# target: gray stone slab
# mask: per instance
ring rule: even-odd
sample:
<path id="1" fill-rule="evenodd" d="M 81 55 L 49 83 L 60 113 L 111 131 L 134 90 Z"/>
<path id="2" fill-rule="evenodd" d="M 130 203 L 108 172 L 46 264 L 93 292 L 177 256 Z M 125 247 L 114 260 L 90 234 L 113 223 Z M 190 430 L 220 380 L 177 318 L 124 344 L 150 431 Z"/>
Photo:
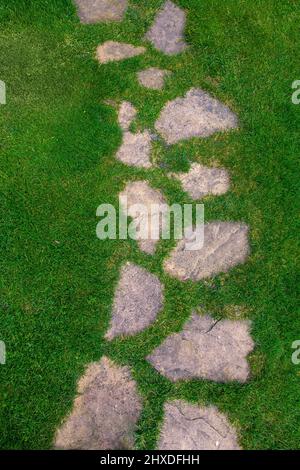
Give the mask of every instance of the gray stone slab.
<path id="1" fill-rule="evenodd" d="M 197 163 L 193 163 L 188 173 L 171 173 L 169 176 L 180 181 L 184 190 L 189 194 L 192 199 L 198 200 L 208 195 L 215 195 L 215 196 L 224 194 L 229 190 L 230 180 L 227 170 L 220 168 L 210 168 Z"/>
<path id="2" fill-rule="evenodd" d="M 173 381 L 193 379 L 204 379 L 219 382 L 226 382 L 237 381 L 243 383 L 248 380 L 250 372 L 247 356 L 254 348 L 254 344 L 250 334 L 250 323 L 246 320 L 236 321 L 224 319 L 220 321 L 216 321 L 208 315 L 203 316 L 193 313 L 192 317 L 186 324 L 182 332 L 171 335 L 157 348 L 151 354 L 147 359 L 160 373 Z"/>
<path id="3" fill-rule="evenodd" d="M 124 100 L 121 104 L 119 109 L 118 120 L 120 126 L 123 131 L 128 131 L 132 122 L 135 119 L 137 112 L 136 108 L 129 102 Z"/>
<path id="4" fill-rule="evenodd" d="M 122 20 L 128 5 L 128 0 L 75 0 L 76 5 L 77 3 L 78 14 L 82 23 L 94 23 L 101 22 L 120 21 Z"/>
<path id="5" fill-rule="evenodd" d="M 180 53 L 186 49 L 187 45 L 184 40 L 184 31 L 186 20 L 186 13 L 171 1 L 166 1 L 163 7 L 156 16 L 154 23 L 146 35 L 146 39 L 152 43 L 154 47 L 167 55 L 172 55 Z"/>
<path id="6" fill-rule="evenodd" d="M 240 450 L 238 442 L 237 434 L 225 415 L 219 412 L 215 406 L 202 407 L 180 400 L 176 400 L 165 403 L 165 414 L 158 446 L 158 450 Z"/>
<path id="7" fill-rule="evenodd" d="M 125 164 L 130 166 L 134 166 L 142 168 L 151 168 L 152 165 L 151 160 L 152 140 L 151 133 L 147 130 L 141 132 L 133 133 L 128 131 L 124 132 L 121 146 L 117 152 L 116 158 Z"/>
<path id="8" fill-rule="evenodd" d="M 137 56 L 144 53 L 147 50 L 143 47 L 137 47 L 130 44 L 115 42 L 117 41 L 107 41 L 97 47 L 96 57 L 99 62 L 103 64 L 114 61 L 118 61 L 123 60 Z"/>
<path id="9" fill-rule="evenodd" d="M 67 450 L 113 450 L 130 449 L 134 447 L 136 424 L 140 416 L 142 405 L 135 382 L 131 377 L 130 370 L 126 367 L 119 367 L 107 358 L 103 357 L 100 362 L 93 363 L 88 366 L 84 376 L 80 380 L 78 386 L 78 395 L 75 400 L 72 412 L 57 431 L 55 438 L 55 448 Z"/>
<path id="10" fill-rule="evenodd" d="M 245 262 L 249 252 L 248 233 L 248 229 L 247 225 L 236 222 L 211 222 L 204 225 L 204 243 L 201 249 L 187 249 L 188 243 L 192 244 L 193 236 L 184 238 L 178 242 L 177 246 L 173 250 L 169 258 L 164 261 L 164 270 L 171 276 L 183 281 L 188 280 L 196 281 L 214 276 L 223 272 L 226 272 L 237 265 Z"/>
<path id="11" fill-rule="evenodd" d="M 169 144 L 173 144 L 182 140 L 198 137 L 204 138 L 208 137 L 217 132 L 224 131 L 238 127 L 238 121 L 236 115 L 226 106 L 221 103 L 206 92 L 200 89 L 194 88 L 187 92 L 185 98 L 178 98 L 166 104 L 155 124 L 156 129 Z"/>
<path id="12" fill-rule="evenodd" d="M 128 336 L 141 332 L 154 322 L 163 305 L 163 287 L 158 278 L 143 268 L 131 263 L 126 263 L 121 270 L 121 276 L 115 294 L 110 327 L 106 335 L 107 340 L 111 340 L 120 335 Z"/>
<path id="13" fill-rule="evenodd" d="M 136 181 L 127 184 L 124 190 L 119 196 L 120 205 L 127 216 L 131 217 L 133 226 L 136 230 L 136 239 L 141 250 L 148 254 L 154 254 L 158 242 L 162 233 L 165 221 L 165 217 L 168 212 L 168 206 L 164 198 L 159 190 L 151 188 L 146 181 Z"/>
<path id="14" fill-rule="evenodd" d="M 139 84 L 146 88 L 154 90 L 161 90 L 164 86 L 165 77 L 171 73 L 169 71 L 160 69 L 155 67 L 153 67 L 140 71 L 137 75 Z"/>

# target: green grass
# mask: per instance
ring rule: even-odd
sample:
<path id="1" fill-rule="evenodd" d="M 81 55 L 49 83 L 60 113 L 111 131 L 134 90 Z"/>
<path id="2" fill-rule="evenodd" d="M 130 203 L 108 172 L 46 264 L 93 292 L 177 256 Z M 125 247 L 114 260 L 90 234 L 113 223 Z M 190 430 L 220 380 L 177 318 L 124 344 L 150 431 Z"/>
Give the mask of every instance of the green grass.
<path id="1" fill-rule="evenodd" d="M 141 449 L 155 448 L 164 402 L 171 398 L 181 398 L 201 404 L 212 403 L 219 407 L 239 430 L 241 445 L 247 449 L 284 449 L 300 447 L 300 367 L 291 363 L 291 343 L 300 337 L 300 322 L 297 310 L 297 236 L 298 170 L 300 107 L 291 103 L 291 83 L 299 77 L 299 1 L 181 0 L 176 2 L 188 11 L 186 37 L 191 47 L 182 55 L 167 58 L 149 47 L 146 54 L 128 61 L 99 66 L 93 58 L 98 43 L 111 39 L 139 44 L 162 0 L 132 0 L 124 22 L 119 24 L 80 25 L 71 0 L 0 0 L 0 79 L 7 83 L 7 105 L 0 107 L 0 185 L 1 189 L 0 336 L 7 346 L 7 364 L 0 367 L 0 448 L 5 449 L 38 449 L 51 447 L 55 429 L 72 407 L 78 378 L 83 374 L 86 365 L 106 354 L 118 363 L 130 366 L 145 402 L 137 434 L 137 446 Z M 205 199 L 205 219 L 243 221 L 250 225 L 251 256 L 245 264 L 204 283 L 180 283 L 163 273 L 162 262 L 173 243 L 161 242 L 154 258 L 140 253 L 134 241 L 101 241 L 96 238 L 96 207 L 103 202 L 117 204 L 118 195 L 127 181 L 143 178 L 162 190 L 170 202 L 190 202 L 177 183 L 165 178 L 168 171 L 187 170 L 191 161 L 223 165 L 231 174 L 231 190 L 225 196 Z M 242 307 L 244 316 L 252 320 L 256 350 L 251 356 L 252 380 L 246 385 L 212 383 L 204 380 L 172 384 L 161 376 L 145 361 L 145 357 L 171 333 L 180 330 L 193 308 L 200 306 L 218 318 L 235 316 L 235 304 Z M 203 140 L 195 139 L 169 148 L 157 147 L 156 158 L 161 165 L 148 172 L 124 166 L 113 157 L 122 139 L 114 109 L 103 104 L 104 99 L 129 100 L 139 108 L 138 127 L 151 126 L 166 100 L 182 95 L 192 86 L 202 87 L 227 104 L 240 116 L 240 129 Z M 127 259 L 136 262 L 159 276 L 165 286 L 165 306 L 154 325 L 136 337 L 107 343 L 103 338 L 109 322 L 112 301 L 120 267 Z M 163 92 L 151 92 L 137 86 L 135 72 L 147 66 L 161 66 L 173 71 Z"/>

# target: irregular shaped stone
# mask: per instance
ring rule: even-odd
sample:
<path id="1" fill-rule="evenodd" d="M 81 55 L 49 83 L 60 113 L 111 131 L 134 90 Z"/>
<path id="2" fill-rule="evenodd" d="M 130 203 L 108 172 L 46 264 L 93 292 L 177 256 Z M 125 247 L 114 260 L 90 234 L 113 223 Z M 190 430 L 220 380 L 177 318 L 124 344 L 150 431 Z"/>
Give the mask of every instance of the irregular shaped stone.
<path id="1" fill-rule="evenodd" d="M 165 414 L 159 442 L 158 447 L 159 450 L 241 450 L 239 446 L 236 432 L 229 422 L 226 416 L 218 411 L 215 406 L 202 407 L 180 400 L 175 400 L 166 403 L 164 408 Z"/>
<path id="2" fill-rule="evenodd" d="M 75 0 L 78 7 L 78 12 L 80 19 L 82 23 L 94 23 L 101 22 L 120 21 L 123 17 L 128 5 L 128 0 Z"/>
<path id="3" fill-rule="evenodd" d="M 182 332 L 171 335 L 146 359 L 162 374 L 173 381 L 193 379 L 203 379 L 221 382 L 237 381 L 243 383 L 247 381 L 250 371 L 246 356 L 254 349 L 254 344 L 250 334 L 250 324 L 247 320 L 235 321 L 225 319 L 217 321 L 208 315 L 200 316 L 194 312 L 191 319 L 187 322 Z"/>
<path id="4" fill-rule="evenodd" d="M 119 124 L 123 131 L 128 131 L 132 122 L 136 116 L 137 112 L 136 108 L 129 102 L 127 101 L 123 101 L 120 107 L 118 116 L 118 120 Z"/>
<path id="5" fill-rule="evenodd" d="M 159 11 L 151 28 L 146 35 L 146 39 L 150 41 L 156 49 L 157 49 L 168 55 L 172 55 L 180 53 L 186 49 L 187 45 L 184 40 L 183 36 L 186 20 L 186 13 L 171 1 L 166 1 L 162 9 Z"/>
<path id="6" fill-rule="evenodd" d="M 192 245 L 193 235 L 184 237 L 177 245 L 171 253 L 170 257 L 164 262 L 164 269 L 170 275 L 183 281 L 188 280 L 196 281 L 216 275 L 227 271 L 235 266 L 244 262 L 249 254 L 248 232 L 248 228 L 245 224 L 234 222 L 212 222 L 204 225 L 204 242 L 202 248 L 193 250 Z M 191 247 L 187 249 L 189 242 Z"/>
<path id="7" fill-rule="evenodd" d="M 182 140 L 197 137 L 208 137 L 214 133 L 238 127 L 238 121 L 236 115 L 227 107 L 202 90 L 193 88 L 188 92 L 184 98 L 178 98 L 166 104 L 155 124 L 156 129 L 169 144 L 173 144 Z"/>
<path id="8" fill-rule="evenodd" d="M 154 322 L 163 305 L 163 288 L 158 278 L 143 268 L 131 263 L 126 263 L 121 270 L 121 276 L 116 290 L 112 313 L 112 318 L 110 328 L 106 335 L 107 339 L 111 340 L 117 336 L 124 335 L 133 335 L 142 331 Z"/>
<path id="9" fill-rule="evenodd" d="M 158 68 L 152 67 L 141 71 L 137 74 L 140 85 L 145 87 L 149 89 L 157 90 L 161 90 L 163 87 L 165 78 L 170 72 L 166 70 L 162 70 Z"/>
<path id="10" fill-rule="evenodd" d="M 107 358 L 103 357 L 100 362 L 91 363 L 87 368 L 85 374 L 78 383 L 78 395 L 75 400 L 72 412 L 57 431 L 55 439 L 55 448 L 68 450 L 72 449 L 77 450 L 109 450 L 132 449 L 134 445 L 134 434 L 142 406 L 135 382 L 132 378 L 129 369 L 125 367 L 119 367 Z"/>
<path id="11" fill-rule="evenodd" d="M 130 166 L 134 166 L 142 168 L 150 168 L 152 165 L 150 160 L 152 147 L 151 143 L 152 139 L 149 131 L 146 130 L 143 132 L 134 133 L 127 131 L 123 134 L 123 138 L 121 146 L 116 154 L 116 158 L 126 164 Z"/>
<path id="12" fill-rule="evenodd" d="M 130 44 L 116 42 L 114 41 L 106 41 L 106 42 L 98 46 L 96 56 L 99 62 L 104 64 L 113 61 L 118 61 L 133 57 L 144 53 L 147 50 L 143 47 L 136 47 Z"/>
<path id="13" fill-rule="evenodd" d="M 166 217 L 169 211 L 167 203 L 159 190 L 151 188 L 146 181 L 135 181 L 127 184 L 124 190 L 119 196 L 120 206 L 122 207 L 124 214 L 132 218 L 132 229 L 135 233 L 135 237 L 141 250 L 148 254 L 154 254 L 156 246 L 159 240 L 166 223 Z"/>
<path id="14" fill-rule="evenodd" d="M 230 181 L 228 173 L 225 169 L 214 168 L 210 168 L 197 163 L 193 163 L 188 173 L 172 173 L 170 176 L 180 181 L 184 190 L 190 195 L 192 199 L 198 200 L 207 195 L 222 195 L 228 191 Z"/>

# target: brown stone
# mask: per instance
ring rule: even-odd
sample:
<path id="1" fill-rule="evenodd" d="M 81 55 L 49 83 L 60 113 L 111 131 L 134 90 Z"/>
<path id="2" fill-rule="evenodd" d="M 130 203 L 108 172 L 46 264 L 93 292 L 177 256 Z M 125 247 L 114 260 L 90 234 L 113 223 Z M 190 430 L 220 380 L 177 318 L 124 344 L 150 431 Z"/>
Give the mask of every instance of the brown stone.
<path id="1" fill-rule="evenodd" d="M 117 336 L 124 335 L 133 335 L 145 329 L 154 322 L 163 305 L 163 288 L 158 278 L 143 268 L 131 263 L 126 263 L 121 272 L 121 276 L 116 290 L 112 312 L 112 318 L 110 328 L 106 335 L 107 339 L 111 340 Z"/>
<path id="2" fill-rule="evenodd" d="M 142 54 L 147 50 L 143 47 L 136 47 L 130 44 L 121 43 L 113 41 L 108 41 L 98 46 L 96 54 L 97 59 L 100 63 L 105 64 L 112 61 L 118 61 L 134 57 L 138 55 Z"/>
<path id="3" fill-rule="evenodd" d="M 169 258 L 164 261 L 164 270 L 170 275 L 183 281 L 188 280 L 196 281 L 214 276 L 222 272 L 226 272 L 237 265 L 245 262 L 249 253 L 248 232 L 248 227 L 244 224 L 236 222 L 211 222 L 204 225 L 204 243 L 201 249 L 187 249 L 189 244 L 194 245 L 191 241 L 193 237 L 186 237 L 179 241 L 177 245 L 171 253 Z"/>
<path id="4" fill-rule="evenodd" d="M 94 23 L 101 22 L 120 21 L 122 20 L 128 5 L 128 0 L 75 0 L 78 8 L 78 12 L 80 19 L 82 23 Z"/>
<path id="5" fill-rule="evenodd" d="M 160 346 L 153 351 L 147 359 L 160 373 L 174 382 L 180 380 L 203 379 L 218 382 L 226 382 L 237 381 L 243 383 L 248 380 L 250 372 L 247 356 L 254 348 L 254 344 L 250 334 L 250 324 L 247 320 L 235 321 L 224 319 L 217 321 L 208 315 L 202 317 L 193 312 L 192 317 L 186 324 L 182 332 L 170 335 Z"/>
<path id="6" fill-rule="evenodd" d="M 202 407 L 180 400 L 166 402 L 164 420 L 158 446 L 158 450 L 190 450 L 240 450 L 236 432 L 224 414 L 220 413 L 216 407 L 212 406 Z"/>
<path id="7" fill-rule="evenodd" d="M 74 403 L 73 410 L 58 430 L 55 437 L 55 448 L 69 450 L 111 450 L 132 449 L 134 445 L 134 435 L 142 406 L 135 382 L 132 378 L 129 369 L 125 367 L 120 367 L 104 356 L 100 362 L 90 364 L 78 384 L 78 395 Z"/>

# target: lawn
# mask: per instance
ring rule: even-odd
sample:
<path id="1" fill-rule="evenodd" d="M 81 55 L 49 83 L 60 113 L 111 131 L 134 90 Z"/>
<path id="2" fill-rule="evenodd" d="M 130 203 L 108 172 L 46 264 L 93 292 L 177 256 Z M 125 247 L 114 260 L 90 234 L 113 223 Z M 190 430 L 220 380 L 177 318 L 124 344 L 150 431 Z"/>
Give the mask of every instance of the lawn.
<path id="1" fill-rule="evenodd" d="M 168 57 L 147 46 L 147 54 L 122 62 L 100 66 L 94 59 L 97 44 L 112 39 L 139 45 L 162 1 L 158 0 L 131 0 L 124 22 L 114 24 L 81 25 L 71 0 L 0 0 L 0 77 L 7 85 L 7 105 L 0 105 L 0 168 L 1 212 L 0 247 L 0 340 L 6 341 L 7 363 L 0 366 L 0 449 L 46 449 L 52 446 L 54 433 L 62 418 L 71 410 L 78 380 L 87 365 L 105 354 L 119 364 L 130 366 L 144 400 L 144 406 L 137 433 L 137 447 L 142 450 L 155 448 L 165 400 L 179 397 L 200 404 L 213 404 L 226 414 L 238 431 L 244 449 L 300 449 L 300 367 L 291 362 L 292 342 L 300 338 L 300 321 L 297 309 L 297 281 L 299 185 L 298 170 L 300 107 L 292 103 L 292 82 L 299 78 L 299 27 L 300 3 L 295 0 L 247 0 L 176 0 L 188 13 L 186 39 L 191 47 L 179 56 Z M 191 202 L 177 183 L 166 176 L 169 171 L 187 171 L 193 161 L 224 166 L 231 174 L 231 189 L 226 195 L 205 199 L 205 220 L 243 221 L 250 226 L 251 255 L 246 263 L 205 282 L 181 282 L 166 276 L 161 265 L 173 245 L 173 241 L 161 241 L 154 257 L 141 253 L 134 241 L 100 241 L 96 236 L 96 209 L 102 203 L 118 204 L 118 194 L 129 180 L 147 179 L 153 187 L 160 188 L 170 203 Z M 252 320 L 252 335 L 257 346 L 250 357 L 252 377 L 247 385 L 194 381 L 174 384 L 160 376 L 144 358 L 171 333 L 180 330 L 196 306 L 218 318 L 236 318 L 236 312 Z M 202 87 L 231 107 L 240 117 L 240 130 L 202 139 L 195 139 L 169 147 L 155 146 L 156 169 L 145 171 L 126 166 L 113 158 L 122 140 L 115 109 L 105 104 L 103 100 L 130 100 L 139 110 L 137 128 L 152 127 L 165 101 L 183 95 L 191 87 Z M 109 323 L 114 291 L 122 264 L 129 259 L 158 275 L 165 287 L 165 305 L 156 322 L 141 334 L 109 343 L 103 339 Z M 148 66 L 158 66 L 172 71 L 164 91 L 151 91 L 137 86 L 136 72 Z"/>

